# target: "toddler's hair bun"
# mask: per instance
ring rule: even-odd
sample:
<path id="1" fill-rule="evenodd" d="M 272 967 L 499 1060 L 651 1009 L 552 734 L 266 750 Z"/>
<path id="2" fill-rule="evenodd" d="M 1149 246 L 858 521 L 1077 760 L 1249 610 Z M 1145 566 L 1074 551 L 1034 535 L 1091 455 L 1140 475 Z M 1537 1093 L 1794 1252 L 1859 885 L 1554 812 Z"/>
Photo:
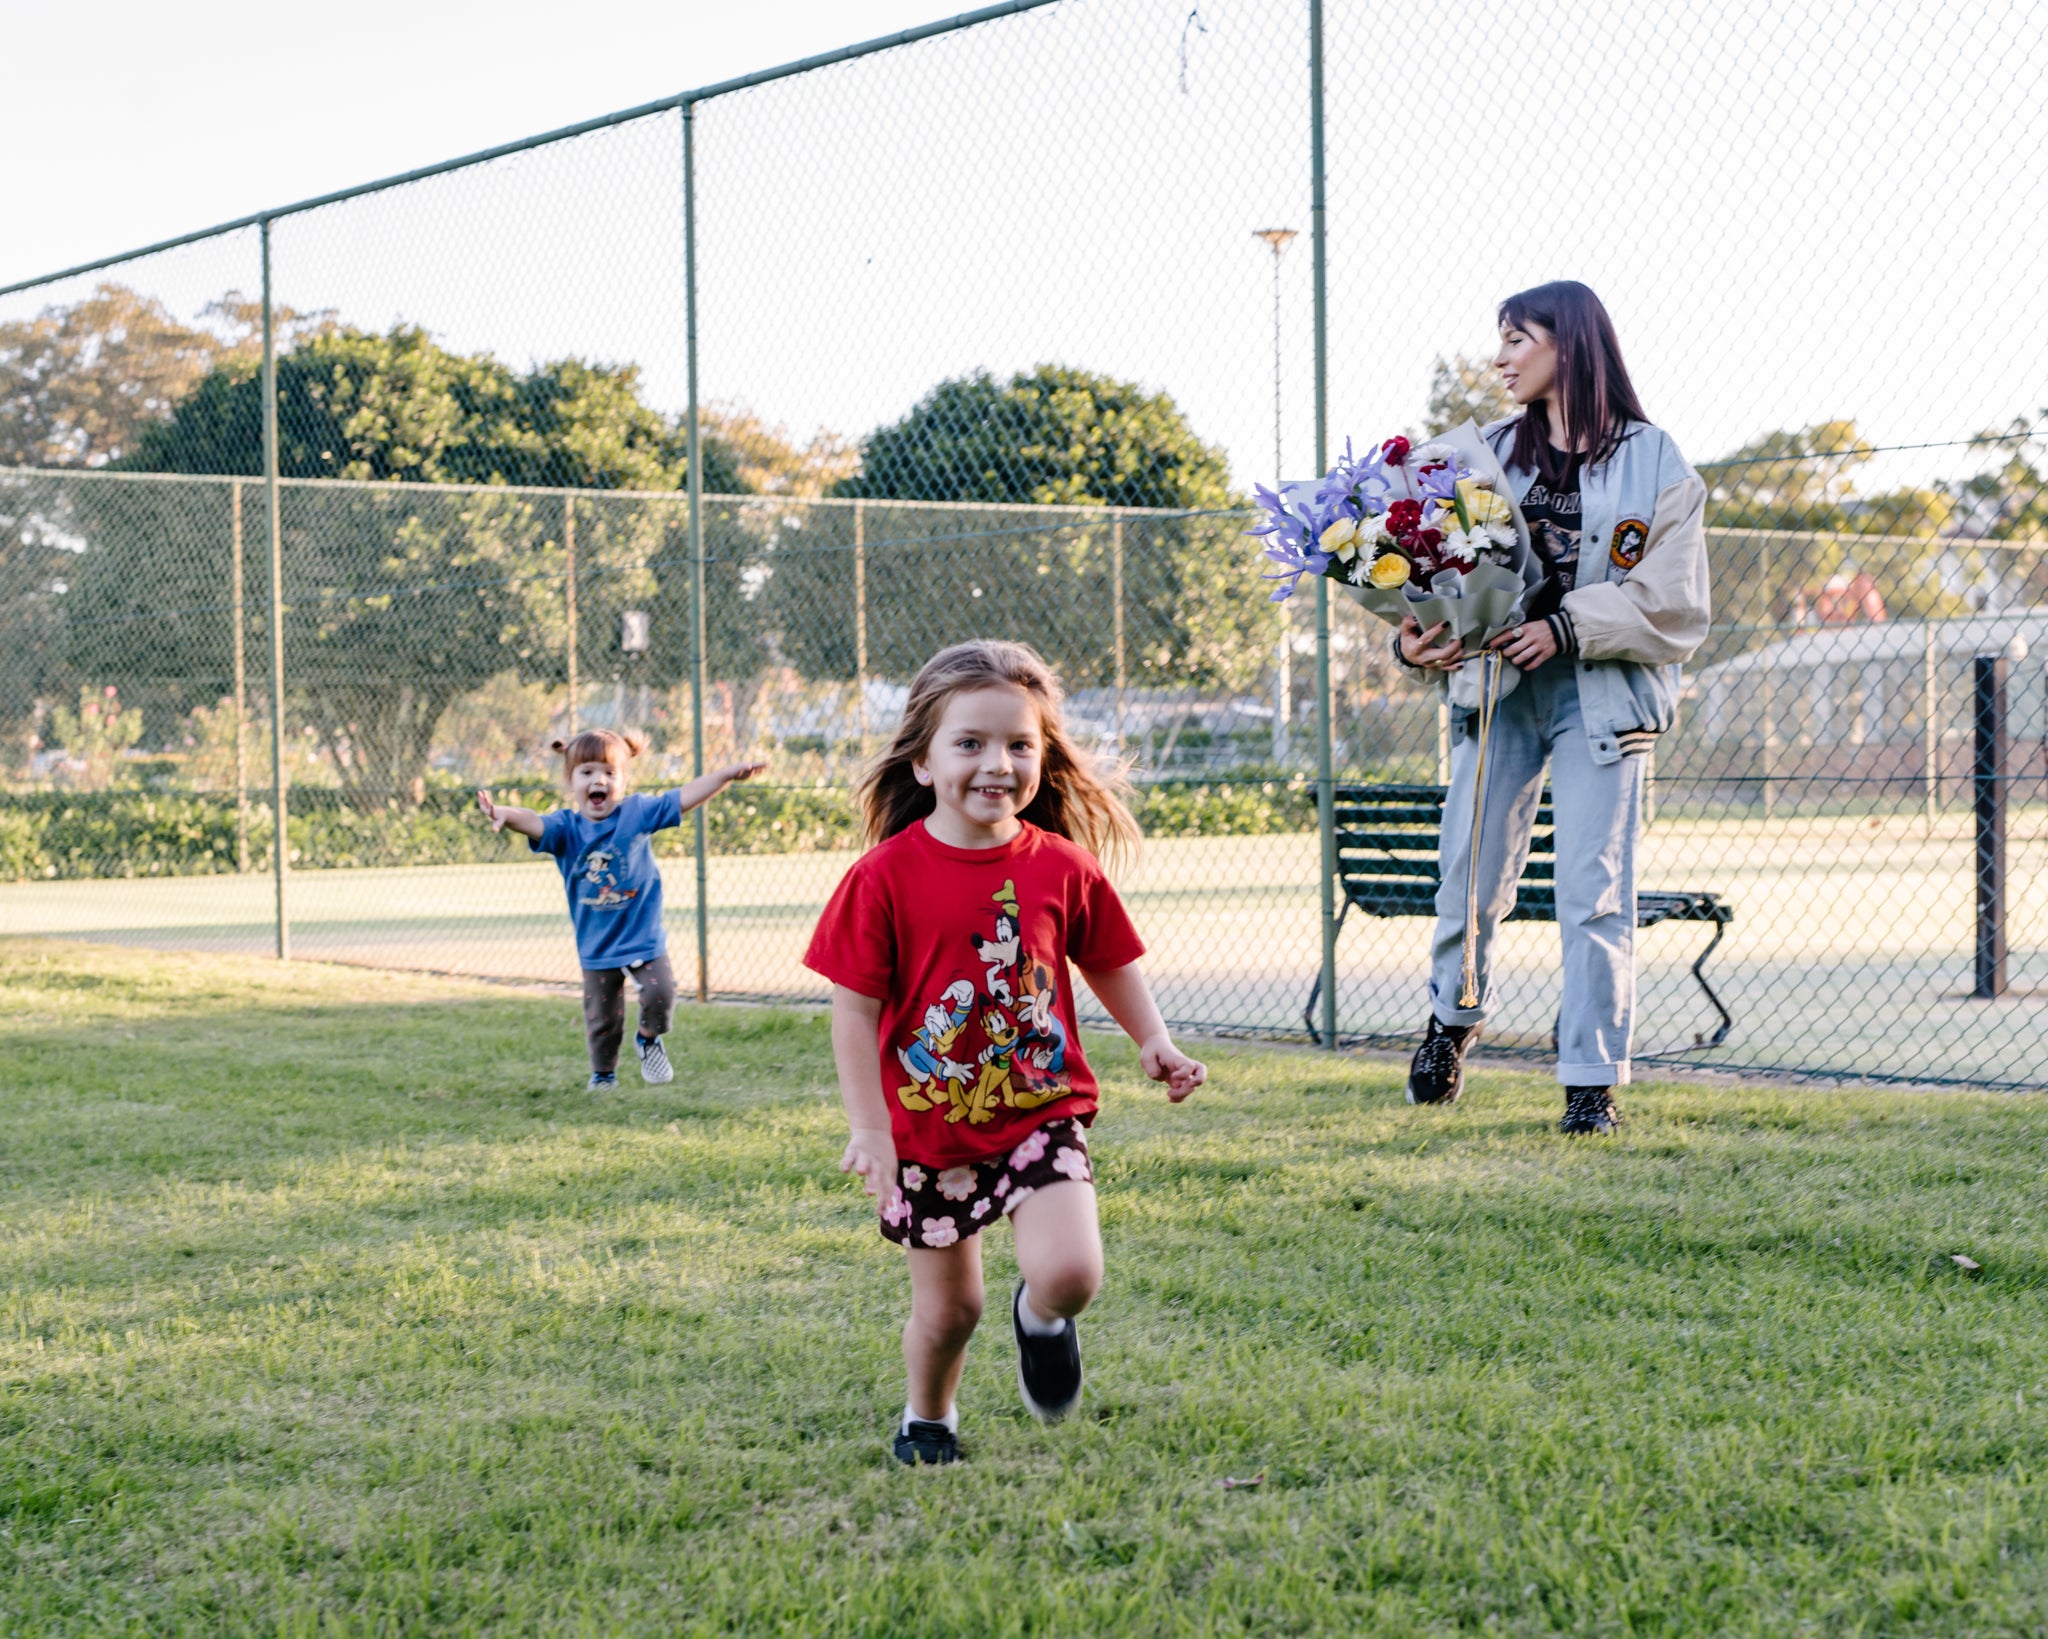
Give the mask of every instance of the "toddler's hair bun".
<path id="1" fill-rule="evenodd" d="M 616 732 L 604 729 L 583 730 L 568 739 L 556 738 L 550 742 L 551 749 L 563 757 L 566 772 L 584 763 L 605 763 L 619 769 L 645 752 L 647 745 L 645 736 L 636 731 Z"/>

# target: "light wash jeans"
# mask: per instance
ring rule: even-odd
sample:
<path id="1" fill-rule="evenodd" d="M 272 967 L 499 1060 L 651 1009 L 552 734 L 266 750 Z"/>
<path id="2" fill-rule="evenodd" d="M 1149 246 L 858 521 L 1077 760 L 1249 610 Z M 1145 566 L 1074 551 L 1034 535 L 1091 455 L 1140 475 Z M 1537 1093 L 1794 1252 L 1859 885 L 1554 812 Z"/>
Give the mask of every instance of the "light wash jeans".
<path id="1" fill-rule="evenodd" d="M 1514 903 L 1549 761 L 1555 823 L 1557 912 L 1563 952 L 1563 989 L 1558 1025 L 1557 1080 L 1570 1087 L 1628 1084 L 1634 1003 L 1635 861 L 1645 758 L 1630 755 L 1603 766 L 1592 761 L 1581 718 L 1575 664 L 1561 656 L 1526 674 L 1498 706 L 1491 734 L 1478 866 L 1477 1008 L 1459 1008 L 1474 786 L 1479 764 L 1475 714 L 1460 714 L 1441 838 L 1441 874 L 1430 983 L 1431 1009 L 1446 1024 L 1468 1025 L 1482 1021 L 1490 994 L 1490 962 L 1495 933 Z"/>

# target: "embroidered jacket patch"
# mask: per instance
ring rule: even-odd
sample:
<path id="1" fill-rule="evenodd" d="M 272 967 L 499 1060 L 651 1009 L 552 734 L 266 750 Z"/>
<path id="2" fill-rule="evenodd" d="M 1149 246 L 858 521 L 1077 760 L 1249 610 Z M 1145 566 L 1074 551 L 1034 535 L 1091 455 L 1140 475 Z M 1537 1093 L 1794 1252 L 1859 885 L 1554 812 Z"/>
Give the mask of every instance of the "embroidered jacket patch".
<path id="1" fill-rule="evenodd" d="M 1647 544 L 1648 526 L 1643 520 L 1627 519 L 1617 525 L 1613 534 L 1610 555 L 1611 562 L 1618 567 L 1630 569 L 1640 562 Z"/>

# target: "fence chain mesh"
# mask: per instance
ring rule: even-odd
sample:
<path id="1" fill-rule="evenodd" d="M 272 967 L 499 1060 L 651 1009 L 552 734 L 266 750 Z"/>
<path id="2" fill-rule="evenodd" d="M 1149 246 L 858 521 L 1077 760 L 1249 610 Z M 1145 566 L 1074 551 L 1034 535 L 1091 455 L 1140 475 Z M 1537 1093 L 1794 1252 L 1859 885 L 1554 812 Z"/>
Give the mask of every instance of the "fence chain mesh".
<path id="1" fill-rule="evenodd" d="M 858 843 L 851 788 L 931 652 L 970 634 L 1029 640 L 1061 671 L 1078 734 L 1132 767 L 1147 847 L 1126 883 L 1166 1014 L 1180 1028 L 1300 1040 L 1321 954 L 1315 786 L 1320 708 L 1343 784 L 1442 783 L 1449 731 L 1432 695 L 1396 674 L 1381 625 L 1337 600 L 1322 702 L 1310 600 L 1267 604 L 1244 535 L 1251 484 L 1315 470 L 1308 8 L 1296 0 L 1062 0 L 269 220 L 280 602 L 264 465 L 262 235 L 249 225 L 0 296 L 0 931 L 260 954 L 278 948 L 276 775 L 284 773 L 290 948 L 294 956 L 517 978 L 575 977 L 554 867 L 477 819 L 474 788 L 556 801 L 548 741 L 576 725 L 644 730 L 643 786 L 687 778 L 700 726 L 707 761 L 765 754 L 770 774 L 711 805 L 703 877 L 709 995 L 816 1000 L 801 943 Z M 1407 1 L 1328 7 L 1328 421 L 1333 445 L 1499 413 L 1492 313 L 1509 290 L 1581 272 L 1615 311 L 1641 394 L 1707 479 L 1715 623 L 1654 766 L 1639 885 L 1717 893 L 1736 917 L 1706 971 L 1736 1021 L 1724 1042 L 1692 970 L 1712 929 L 1666 923 L 1639 936 L 1638 1055 L 1713 1066 L 2029 1086 L 2048 1083 L 2048 600 L 2043 363 L 2024 239 L 1955 225 L 2037 219 L 2048 26 L 2025 4 L 1831 0 L 1768 18 L 1735 4 L 1458 7 L 1476 117 L 1404 127 L 1386 88 L 1414 81 L 1441 17 Z M 1429 921 L 1348 917 L 1337 951 L 1342 1037 L 1399 1044 L 1422 1024 Z M 1542 1054 L 1558 1007 L 1557 929 L 1516 922 L 1498 940 L 1489 1047 Z M 686 211 L 694 212 L 702 443 L 702 690 L 689 484 Z M 661 841 L 678 973 L 696 964 L 694 832 Z M 2002 760 L 1980 767 L 1984 688 L 2003 690 Z M 1985 923 L 1987 821 L 2003 822 L 1997 927 Z"/>

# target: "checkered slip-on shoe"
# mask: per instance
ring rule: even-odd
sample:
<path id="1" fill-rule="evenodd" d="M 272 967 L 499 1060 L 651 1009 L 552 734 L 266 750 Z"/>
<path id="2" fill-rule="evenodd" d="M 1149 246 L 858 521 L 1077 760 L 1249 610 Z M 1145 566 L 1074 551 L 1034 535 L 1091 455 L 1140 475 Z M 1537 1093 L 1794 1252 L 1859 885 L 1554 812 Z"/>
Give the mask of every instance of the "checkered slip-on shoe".
<path id="1" fill-rule="evenodd" d="M 619 1083 L 616 1074 L 593 1072 L 589 1078 L 586 1087 L 587 1092 L 600 1092 L 617 1091 Z"/>
<path id="2" fill-rule="evenodd" d="M 647 1084 L 663 1084 L 674 1080 L 674 1070 L 659 1037 L 651 1041 L 636 1037 L 636 1042 L 643 1079 Z"/>

